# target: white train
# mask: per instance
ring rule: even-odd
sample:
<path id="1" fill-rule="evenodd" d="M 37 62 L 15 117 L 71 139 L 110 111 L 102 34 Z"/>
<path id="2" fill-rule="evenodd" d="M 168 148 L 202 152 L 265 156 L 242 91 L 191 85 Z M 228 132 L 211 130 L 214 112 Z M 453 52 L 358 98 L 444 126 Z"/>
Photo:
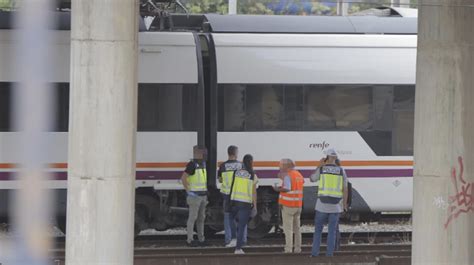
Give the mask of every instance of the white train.
<path id="1" fill-rule="evenodd" d="M 336 148 L 353 186 L 351 212 L 355 214 L 412 210 L 412 168 L 417 18 L 393 17 L 309 17 L 277 16 L 224 16 L 218 15 L 188 16 L 178 15 L 153 21 L 151 30 L 139 32 L 139 96 L 137 154 L 136 231 L 151 228 L 161 230 L 185 224 L 186 214 L 185 195 L 179 178 L 187 161 L 191 158 L 193 144 L 205 144 L 209 150 L 208 166 L 210 197 L 207 221 L 209 232 L 222 229 L 222 209 L 216 174 L 216 164 L 226 160 L 226 147 L 231 144 L 239 146 L 241 154 L 252 153 L 259 178 L 259 214 L 249 225 L 251 235 L 258 236 L 266 233 L 278 220 L 277 194 L 270 188 L 277 180 L 278 161 L 285 157 L 294 159 L 303 174 L 307 178 L 327 148 Z M 68 127 L 70 34 L 67 25 L 62 25 L 54 34 L 54 68 L 49 80 L 56 85 L 57 100 L 56 129 L 48 135 L 56 148 L 45 152 L 55 177 L 49 184 L 56 193 L 58 224 L 64 227 L 67 183 L 67 131 Z M 17 187 L 14 175 L 18 161 L 16 149 L 18 138 L 12 128 L 10 118 L 12 83 L 16 82 L 11 65 L 15 43 L 14 30 L 0 21 L 0 216 L 5 219 L 8 215 L 8 194 Z M 305 184 L 304 214 L 312 218 L 317 187 L 307 180 Z"/>

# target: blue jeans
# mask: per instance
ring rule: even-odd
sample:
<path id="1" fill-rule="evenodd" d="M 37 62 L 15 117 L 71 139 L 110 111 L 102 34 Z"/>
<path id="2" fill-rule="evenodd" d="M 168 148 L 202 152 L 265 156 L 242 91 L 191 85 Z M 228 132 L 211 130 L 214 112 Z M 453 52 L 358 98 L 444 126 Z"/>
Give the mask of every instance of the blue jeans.
<path id="1" fill-rule="evenodd" d="M 315 230 L 313 238 L 312 256 L 318 256 L 320 251 L 321 239 L 323 227 L 327 222 L 328 226 L 327 249 L 326 256 L 333 256 L 335 248 L 336 238 L 336 229 L 338 225 L 339 219 L 339 213 L 325 213 L 316 211 L 315 218 Z"/>
<path id="2" fill-rule="evenodd" d="M 237 235 L 237 240 L 236 249 L 241 249 L 244 244 L 244 232 L 246 229 L 248 222 L 250 218 L 251 208 L 251 204 L 247 204 L 244 203 L 233 206 L 230 215 L 230 224 L 232 233 Z M 236 226 L 237 223 L 237 228 Z"/>
<path id="3" fill-rule="evenodd" d="M 223 198 L 224 218 L 224 224 L 225 240 L 225 244 L 229 244 L 231 240 L 236 238 L 236 232 L 232 233 L 232 231 L 230 223 L 231 218 L 230 216 L 230 212 L 225 212 L 226 206 L 229 202 L 230 203 L 229 199 L 229 195 L 227 195 L 223 194 Z M 245 226 L 243 240 L 243 244 L 245 245 L 247 241 L 247 226 Z"/>

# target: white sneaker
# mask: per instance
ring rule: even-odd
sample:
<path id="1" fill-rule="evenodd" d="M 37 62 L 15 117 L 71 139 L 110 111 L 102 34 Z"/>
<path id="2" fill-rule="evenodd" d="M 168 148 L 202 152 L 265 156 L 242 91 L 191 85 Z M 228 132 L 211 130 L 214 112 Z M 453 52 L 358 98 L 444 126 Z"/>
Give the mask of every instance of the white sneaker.
<path id="1" fill-rule="evenodd" d="M 233 239 L 224 247 L 231 248 L 236 247 L 236 242 L 237 244 L 236 239 Z"/>
<path id="2" fill-rule="evenodd" d="M 236 249 L 234 252 L 234 254 L 240 254 L 238 255 L 242 254 L 245 254 L 245 252 L 241 249 Z"/>

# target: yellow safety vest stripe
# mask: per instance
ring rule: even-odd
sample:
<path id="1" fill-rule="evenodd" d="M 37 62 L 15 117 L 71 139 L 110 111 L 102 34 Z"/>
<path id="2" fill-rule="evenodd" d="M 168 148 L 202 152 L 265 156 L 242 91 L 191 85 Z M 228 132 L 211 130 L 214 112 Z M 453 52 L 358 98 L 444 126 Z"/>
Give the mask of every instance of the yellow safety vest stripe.
<path id="1" fill-rule="evenodd" d="M 222 173 L 222 178 L 221 193 L 229 195 L 232 183 L 233 175 L 234 175 L 234 171 L 228 171 Z"/>
<path id="2" fill-rule="evenodd" d="M 235 176 L 234 185 L 231 194 L 231 200 L 243 202 L 248 203 L 252 203 L 253 201 L 253 180 L 251 179 Z"/>
<path id="3" fill-rule="evenodd" d="M 320 176 L 320 180 L 318 192 L 318 196 L 325 196 L 337 198 L 342 198 L 343 196 L 343 176 L 341 175 L 327 174 L 321 174 Z"/>
<path id="4" fill-rule="evenodd" d="M 201 168 L 197 168 L 199 169 L 196 169 L 194 174 L 189 176 L 188 178 L 189 190 L 192 191 L 198 192 L 199 191 L 207 191 L 207 173 L 206 169 Z"/>

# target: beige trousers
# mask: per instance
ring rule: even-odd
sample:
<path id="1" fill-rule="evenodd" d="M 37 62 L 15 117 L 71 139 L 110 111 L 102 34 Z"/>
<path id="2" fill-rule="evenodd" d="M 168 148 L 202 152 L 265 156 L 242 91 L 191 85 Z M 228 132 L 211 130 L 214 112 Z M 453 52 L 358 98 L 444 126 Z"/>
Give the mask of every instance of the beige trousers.
<path id="1" fill-rule="evenodd" d="M 282 214 L 283 228 L 285 235 L 285 239 L 286 243 L 285 248 L 285 253 L 293 253 L 293 233 L 294 235 L 294 253 L 301 253 L 301 243 L 302 243 L 300 227 L 300 219 L 302 208 L 294 208 L 290 207 L 282 206 L 281 210 Z"/>
<path id="2" fill-rule="evenodd" d="M 193 241 L 194 233 L 194 228 L 195 224 L 198 235 L 198 240 L 203 243 L 205 239 L 204 234 L 204 226 L 206 214 L 206 206 L 208 203 L 207 196 L 191 196 L 187 195 L 187 203 L 189 207 L 189 213 L 187 223 L 187 242 L 190 243 Z"/>

